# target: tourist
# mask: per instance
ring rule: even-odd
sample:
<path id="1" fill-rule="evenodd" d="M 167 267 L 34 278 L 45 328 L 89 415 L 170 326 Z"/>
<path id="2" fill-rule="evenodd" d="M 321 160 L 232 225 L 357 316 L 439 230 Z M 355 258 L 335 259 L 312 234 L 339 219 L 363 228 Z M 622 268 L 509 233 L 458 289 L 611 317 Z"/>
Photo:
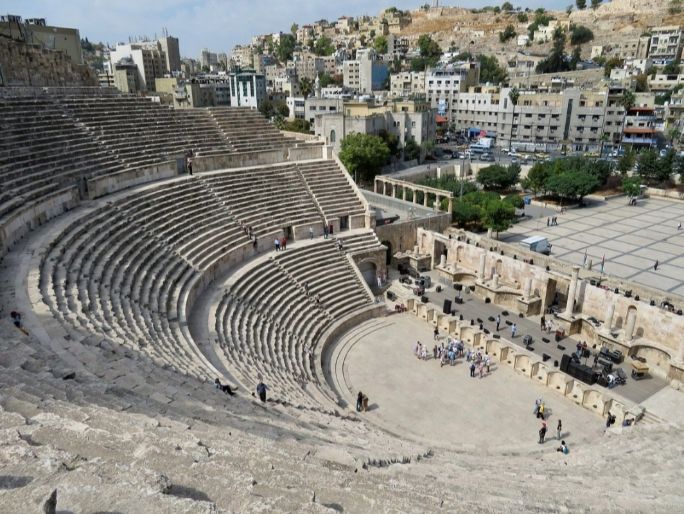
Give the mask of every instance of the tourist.
<path id="1" fill-rule="evenodd" d="M 329 230 L 327 225 L 325 223 L 323 229 L 324 239 L 326 239 L 328 238 Z"/>
<path id="2" fill-rule="evenodd" d="M 319 292 L 315 297 L 315 302 L 317 306 L 320 306 L 321 302 L 321 297 Z"/>
<path id="3" fill-rule="evenodd" d="M 545 414 L 544 416 L 545 408 L 545 404 L 542 402 L 541 402 L 538 409 L 537 414 L 537 418 L 543 420 L 545 419 Z"/>
<path id="4" fill-rule="evenodd" d="M 547 217 L 547 227 L 551 226 L 550 225 L 550 218 Z"/>
<path id="5" fill-rule="evenodd" d="M 192 172 L 193 166 L 193 161 L 192 157 L 193 153 L 191 149 L 187 154 L 186 159 L 186 164 L 187 170 L 190 176 L 194 175 L 193 174 Z"/>
<path id="6" fill-rule="evenodd" d="M 557 452 L 560 452 L 564 454 L 568 454 L 569 452 L 569 450 L 564 440 L 560 442 L 562 443 L 561 444 L 560 447 L 557 448 Z"/>
<path id="7" fill-rule="evenodd" d="M 537 416 L 538 418 L 538 414 L 539 408 L 543 400 L 541 398 L 537 398 L 539 399 L 535 400 L 535 406 L 533 411 L 533 415 Z"/>
<path id="8" fill-rule="evenodd" d="M 363 403 L 363 398 L 364 396 L 362 392 L 360 391 L 359 391 L 357 396 L 356 407 L 356 411 L 359 412 L 361 411 Z"/>
<path id="9" fill-rule="evenodd" d="M 479 378 L 481 379 L 483 378 L 484 370 L 484 364 L 485 363 L 481 362 L 478 367 Z"/>
<path id="10" fill-rule="evenodd" d="M 683 223 L 679 222 L 677 228 L 677 230 L 681 230 L 682 228 L 682 224 Z"/>
<path id="11" fill-rule="evenodd" d="M 562 423 L 560 419 L 558 420 L 557 429 L 557 439 L 560 440 L 561 438 L 562 427 Z"/>
<path id="12" fill-rule="evenodd" d="M 21 315 L 19 312 L 15 311 L 11 311 L 10 316 L 13 321 L 13 323 L 16 327 L 20 329 L 22 328 Z"/>
<path id="13" fill-rule="evenodd" d="M 496 319 L 496 330 L 498 333 L 500 326 L 501 318 L 499 314 L 497 314 Z"/>
<path id="14" fill-rule="evenodd" d="M 517 327 L 517 326 L 514 322 L 511 326 L 511 337 L 514 338 L 516 337 Z"/>
<path id="15" fill-rule="evenodd" d="M 421 357 L 419 357 L 423 360 L 428 360 L 428 356 L 427 345 L 423 345 L 421 349 Z"/>
<path id="16" fill-rule="evenodd" d="M 281 251 L 285 251 L 286 250 L 287 238 L 284 236 L 283 236 L 280 241 L 280 245 Z"/>
<path id="17" fill-rule="evenodd" d="M 330 222 L 328 226 L 329 232 L 329 233 L 332 237 L 333 233 L 333 224 L 331 223 Z"/>
<path id="18" fill-rule="evenodd" d="M 344 250 L 343 249 L 343 243 L 341 239 L 338 239 L 337 242 L 337 246 L 340 251 Z"/>
<path id="19" fill-rule="evenodd" d="M 257 239 L 256 234 L 253 239 L 253 247 L 256 252 L 257 250 Z"/>
<path id="20" fill-rule="evenodd" d="M 256 391 L 262 403 L 266 403 L 266 391 L 269 389 L 267 385 L 262 382 L 264 381 L 260 381 L 256 388 Z"/>
<path id="21" fill-rule="evenodd" d="M 223 392 L 232 396 L 234 395 L 234 393 L 230 386 L 227 384 L 221 384 L 220 379 L 216 377 L 215 382 L 215 387 Z"/>
<path id="22" fill-rule="evenodd" d="M 362 395 L 362 408 L 364 412 L 367 412 L 368 408 L 368 404 L 369 400 L 367 396 L 366 395 Z"/>
<path id="23" fill-rule="evenodd" d="M 654 271 L 657 271 L 659 263 L 659 262 L 657 259 L 654 264 Z"/>
<path id="24" fill-rule="evenodd" d="M 414 355 L 419 358 L 420 357 L 421 345 L 420 341 L 417 341 L 414 347 Z"/>
<path id="25" fill-rule="evenodd" d="M 308 282 L 304 282 L 303 285 L 304 291 L 305 289 L 305 293 L 308 297 L 309 293 L 309 287 Z"/>
<path id="26" fill-rule="evenodd" d="M 433 333 L 433 340 L 437 340 L 439 337 L 439 331 L 437 326 L 435 326 Z"/>
<path id="27" fill-rule="evenodd" d="M 475 372 L 476 366 L 473 360 L 470 365 L 470 377 L 475 377 Z"/>
<path id="28" fill-rule="evenodd" d="M 541 317 L 540 324 L 540 329 L 543 331 L 545 329 L 546 321 L 545 317 L 543 314 Z"/>
<path id="29" fill-rule="evenodd" d="M 436 360 L 438 358 L 439 350 L 437 345 L 434 345 L 433 350 L 433 358 Z"/>
<path id="30" fill-rule="evenodd" d="M 276 237 L 274 241 L 275 250 L 276 252 L 280 251 L 280 239 Z"/>
<path id="31" fill-rule="evenodd" d="M 545 437 L 547 429 L 547 426 L 545 421 L 543 421 L 542 424 L 541 428 L 539 430 L 539 444 L 543 444 L 544 442 Z"/>
<path id="32" fill-rule="evenodd" d="M 312 227 L 309 227 L 309 231 L 310 239 L 313 239 L 314 235 L 314 232 Z"/>
<path id="33" fill-rule="evenodd" d="M 491 357 L 490 357 L 487 352 L 484 361 L 484 366 L 485 364 L 487 374 L 490 374 Z"/>

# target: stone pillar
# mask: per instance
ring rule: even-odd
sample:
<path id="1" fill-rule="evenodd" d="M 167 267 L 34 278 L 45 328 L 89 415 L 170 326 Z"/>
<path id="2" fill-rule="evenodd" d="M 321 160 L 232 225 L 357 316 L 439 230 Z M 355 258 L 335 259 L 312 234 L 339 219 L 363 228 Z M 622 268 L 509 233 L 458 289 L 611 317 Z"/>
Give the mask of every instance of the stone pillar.
<path id="1" fill-rule="evenodd" d="M 486 257 L 486 253 L 482 253 L 480 256 L 478 274 L 478 278 L 482 283 L 485 279 L 485 275 Z"/>
<path id="2" fill-rule="evenodd" d="M 449 197 L 448 202 L 448 212 L 451 213 L 453 209 L 453 198 L 451 197 Z"/>
<path id="3" fill-rule="evenodd" d="M 414 204 L 417 204 L 417 193 L 415 188 L 412 188 L 413 197 L 412 200 Z"/>
<path id="4" fill-rule="evenodd" d="M 402 186 L 402 200 L 405 201 L 406 201 L 407 192 L 407 188 L 404 186 Z"/>
<path id="5" fill-rule="evenodd" d="M 492 287 L 494 290 L 498 289 L 499 285 L 499 275 L 496 273 L 494 273 L 492 280 Z"/>
<path id="6" fill-rule="evenodd" d="M 575 265 L 572 269 L 571 281 L 570 283 L 568 295 L 565 312 L 565 317 L 571 317 L 573 312 L 574 302 L 577 289 L 578 278 L 580 266 Z"/>
<path id="7" fill-rule="evenodd" d="M 447 256 L 445 254 L 441 254 L 440 257 L 440 267 L 444 268 L 446 265 Z"/>
<path id="8" fill-rule="evenodd" d="M 680 362 L 684 362 L 684 339 L 680 340 L 680 341 L 676 360 Z"/>
<path id="9" fill-rule="evenodd" d="M 375 178 L 374 183 L 374 193 L 377 193 L 378 191 L 378 180 L 379 179 Z"/>
<path id="10" fill-rule="evenodd" d="M 418 245 L 414 245 L 413 250 L 414 255 L 418 255 L 419 253 L 419 247 Z"/>
<path id="11" fill-rule="evenodd" d="M 627 315 L 626 325 L 625 332 L 625 339 L 630 342 L 633 338 L 633 335 L 636 322 L 636 317 L 637 313 L 635 309 L 629 309 Z"/>
<path id="12" fill-rule="evenodd" d="M 427 207 L 428 205 L 428 196 L 429 196 L 427 192 L 424 192 L 424 207 Z"/>
<path id="13" fill-rule="evenodd" d="M 396 198 L 396 184 L 392 184 L 392 198 Z"/>
<path id="14" fill-rule="evenodd" d="M 492 228 L 488 228 L 487 233 L 487 238 L 492 238 L 493 232 Z"/>
<path id="15" fill-rule="evenodd" d="M 611 330 L 615 309 L 615 305 L 613 301 L 610 301 L 606 310 L 604 326 L 605 330 L 609 332 Z"/>
<path id="16" fill-rule="evenodd" d="M 523 298 L 527 300 L 530 298 L 532 287 L 532 278 L 527 278 L 525 281 L 523 292 Z"/>
<path id="17" fill-rule="evenodd" d="M 383 181 L 382 183 L 383 185 L 383 196 L 386 196 L 387 192 L 386 189 L 387 183 Z"/>
<path id="18" fill-rule="evenodd" d="M 440 202 L 440 195 L 437 194 L 436 197 L 435 201 L 435 205 L 434 206 L 436 211 L 438 211 L 440 208 L 441 203 Z"/>

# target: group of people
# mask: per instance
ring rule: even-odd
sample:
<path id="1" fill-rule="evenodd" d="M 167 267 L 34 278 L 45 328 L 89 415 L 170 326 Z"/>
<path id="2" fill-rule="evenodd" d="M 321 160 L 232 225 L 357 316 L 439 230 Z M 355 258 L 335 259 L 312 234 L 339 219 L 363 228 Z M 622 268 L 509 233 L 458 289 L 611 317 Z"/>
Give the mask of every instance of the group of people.
<path id="1" fill-rule="evenodd" d="M 329 224 L 324 224 L 323 231 L 324 240 L 325 239 L 327 239 L 329 235 L 332 236 L 334 232 L 334 228 L 332 223 L 327 223 Z M 310 233 L 313 233 L 313 229 L 311 227 L 310 229 Z"/>
<path id="2" fill-rule="evenodd" d="M 276 237 L 274 241 L 274 245 L 275 249 L 276 252 L 281 251 L 285 251 L 287 246 L 287 238 L 284 236 L 280 238 Z"/>
<path id="3" fill-rule="evenodd" d="M 253 246 L 256 251 L 257 248 L 257 238 L 256 234 L 251 226 L 248 226 L 243 223 L 245 222 L 240 221 L 240 226 L 244 233 L 252 242 Z"/>
<path id="4" fill-rule="evenodd" d="M 470 376 L 475 377 L 478 373 L 481 379 L 485 373 L 489 374 L 491 367 L 491 358 L 487 351 L 483 354 L 481 350 L 474 351 L 469 349 L 466 353 L 464 342 L 458 339 L 453 339 L 447 336 L 446 343 L 444 341 L 439 345 L 435 344 L 431 353 L 428 346 L 417 341 L 413 350 L 415 357 L 421 360 L 429 360 L 431 356 L 435 360 L 439 360 L 441 368 L 446 365 L 454 366 L 458 358 L 465 357 L 467 363 L 469 363 Z"/>
<path id="5" fill-rule="evenodd" d="M 368 409 L 368 397 L 360 391 L 359 391 L 357 396 L 356 409 L 357 412 L 362 412 L 360 411 L 366 412 Z"/>
<path id="6" fill-rule="evenodd" d="M 542 420 L 543 422 L 545 419 L 545 411 L 546 409 L 545 404 L 542 398 L 540 398 L 535 401 L 535 407 L 533 411 L 533 413 L 537 418 Z"/>
<path id="7" fill-rule="evenodd" d="M 547 218 L 547 227 L 550 226 L 556 226 L 558 225 L 557 218 L 556 216 L 552 216 L 554 217 Z"/>
<path id="8" fill-rule="evenodd" d="M 555 326 L 552 320 L 547 320 L 545 316 L 543 315 L 541 316 L 540 325 L 540 329 L 545 332 L 550 333 L 554 331 L 555 330 Z"/>

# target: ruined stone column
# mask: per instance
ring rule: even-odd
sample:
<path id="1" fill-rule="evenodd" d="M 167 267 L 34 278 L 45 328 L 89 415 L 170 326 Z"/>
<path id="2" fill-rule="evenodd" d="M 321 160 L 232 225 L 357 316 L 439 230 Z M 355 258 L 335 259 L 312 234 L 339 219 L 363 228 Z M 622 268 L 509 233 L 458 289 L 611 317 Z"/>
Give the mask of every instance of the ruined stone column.
<path id="1" fill-rule="evenodd" d="M 490 238 L 491 240 L 493 232 L 492 228 L 488 228 L 487 233 L 487 238 Z"/>
<path id="2" fill-rule="evenodd" d="M 608 333 L 611 329 L 615 310 L 615 305 L 613 301 L 611 301 L 608 306 L 606 311 L 605 318 L 604 327 Z"/>
<path id="3" fill-rule="evenodd" d="M 492 281 L 492 287 L 494 290 L 498 289 L 499 285 L 499 276 L 496 272 L 493 276 Z"/>
<path id="4" fill-rule="evenodd" d="M 412 200 L 414 204 L 416 204 L 418 203 L 417 198 L 417 192 L 415 188 L 412 188 L 413 197 Z"/>
<path id="5" fill-rule="evenodd" d="M 428 196 L 429 196 L 427 192 L 424 192 L 424 207 L 427 207 L 428 205 Z"/>
<path id="6" fill-rule="evenodd" d="M 444 268 L 446 265 L 447 256 L 445 254 L 441 254 L 440 257 L 440 267 Z"/>
<path id="7" fill-rule="evenodd" d="M 386 196 L 387 192 L 386 189 L 387 183 L 384 181 L 382 182 L 383 186 L 383 196 Z"/>
<path id="8" fill-rule="evenodd" d="M 486 255 L 486 253 L 483 252 L 480 257 L 479 264 L 478 274 L 478 278 L 482 283 L 485 279 Z"/>
<path id="9" fill-rule="evenodd" d="M 448 204 L 448 212 L 451 213 L 453 209 L 453 198 L 451 197 L 449 197 Z"/>
<path id="10" fill-rule="evenodd" d="M 395 198 L 396 196 L 396 186 L 397 188 L 396 184 L 392 184 L 392 198 Z"/>
<path id="11" fill-rule="evenodd" d="M 402 200 L 405 201 L 406 201 L 407 192 L 407 188 L 404 186 L 402 186 Z"/>
<path id="12" fill-rule="evenodd" d="M 523 292 L 523 298 L 527 300 L 528 299 L 530 298 L 532 287 L 532 278 L 527 278 L 525 281 Z"/>
<path id="13" fill-rule="evenodd" d="M 574 301 L 577 289 L 578 277 L 580 267 L 576 265 L 572 269 L 571 281 L 570 283 L 568 295 L 565 312 L 565 316 L 570 317 L 572 316 L 574 305 Z"/>
<path id="14" fill-rule="evenodd" d="M 418 255 L 419 253 L 419 245 L 414 245 L 413 250 L 414 255 Z"/>
<path id="15" fill-rule="evenodd" d="M 374 183 L 374 193 L 377 193 L 378 191 L 378 180 L 379 179 L 375 178 Z"/>
<path id="16" fill-rule="evenodd" d="M 677 356 L 676 360 L 680 362 L 684 362 L 684 340 L 680 340 Z"/>
<path id="17" fill-rule="evenodd" d="M 630 341 L 633 339 L 633 335 L 636 322 L 636 310 L 629 310 L 627 316 L 625 332 L 625 340 Z"/>

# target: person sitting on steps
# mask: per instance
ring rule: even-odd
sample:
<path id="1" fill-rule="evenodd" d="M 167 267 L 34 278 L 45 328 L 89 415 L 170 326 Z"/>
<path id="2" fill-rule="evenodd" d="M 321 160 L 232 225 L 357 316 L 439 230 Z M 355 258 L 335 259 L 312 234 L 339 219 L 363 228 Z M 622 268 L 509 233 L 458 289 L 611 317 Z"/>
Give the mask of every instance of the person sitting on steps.
<path id="1" fill-rule="evenodd" d="M 223 392 L 232 396 L 235 394 L 233 389 L 227 384 L 221 384 L 220 378 L 216 378 L 214 384 L 215 382 L 215 387 Z"/>

